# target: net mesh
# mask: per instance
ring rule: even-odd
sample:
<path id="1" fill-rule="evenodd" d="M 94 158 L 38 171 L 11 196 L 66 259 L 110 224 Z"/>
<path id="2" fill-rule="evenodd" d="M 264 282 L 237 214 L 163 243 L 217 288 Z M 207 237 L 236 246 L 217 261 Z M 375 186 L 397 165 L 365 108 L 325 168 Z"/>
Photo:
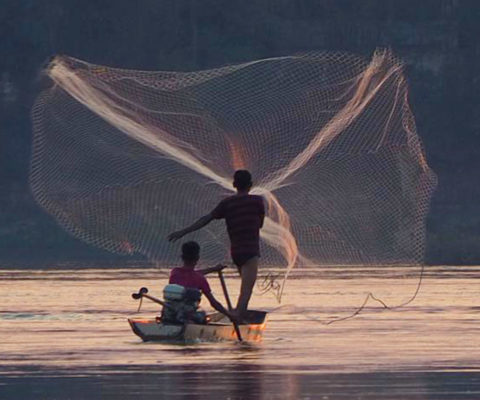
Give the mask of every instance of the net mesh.
<path id="1" fill-rule="evenodd" d="M 153 72 L 126 70 L 95 65 L 65 56 L 55 57 L 46 71 L 55 84 L 39 95 L 33 109 L 34 140 L 30 181 L 35 198 L 68 232 L 93 245 L 120 254 L 141 253 L 149 258 L 167 264 L 178 258 L 178 248 L 166 240 L 167 234 L 190 224 L 199 217 L 211 211 L 220 200 L 234 191 L 230 180 L 236 168 L 250 169 L 256 183 L 252 193 L 263 195 L 267 206 L 267 216 L 262 232 L 262 265 L 283 266 L 287 272 L 296 264 L 417 264 L 422 261 L 425 247 L 425 220 L 436 179 L 426 162 L 407 99 L 407 86 L 400 61 L 387 51 L 379 50 L 369 59 L 342 53 L 313 53 L 267 59 L 198 72 Z M 229 245 L 223 222 L 214 222 L 187 237 L 202 245 L 202 261 L 207 262 L 229 262 Z"/>

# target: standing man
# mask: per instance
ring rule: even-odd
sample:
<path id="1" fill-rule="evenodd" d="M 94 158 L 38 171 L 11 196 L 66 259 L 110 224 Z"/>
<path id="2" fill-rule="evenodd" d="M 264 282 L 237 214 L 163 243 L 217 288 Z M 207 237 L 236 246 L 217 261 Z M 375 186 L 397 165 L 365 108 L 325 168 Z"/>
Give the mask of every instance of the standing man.
<path id="1" fill-rule="evenodd" d="M 241 287 L 236 309 L 239 319 L 245 314 L 257 276 L 259 256 L 259 231 L 263 225 L 265 211 L 263 197 L 249 194 L 252 184 L 252 180 L 250 172 L 246 170 L 237 170 L 234 175 L 233 186 L 238 190 L 236 194 L 222 200 L 212 212 L 202 217 L 192 225 L 182 230 L 174 232 L 167 237 L 171 241 L 175 241 L 187 234 L 200 229 L 208 224 L 214 219 L 225 219 L 228 233 L 230 239 L 232 260 L 238 268 L 241 278 Z"/>

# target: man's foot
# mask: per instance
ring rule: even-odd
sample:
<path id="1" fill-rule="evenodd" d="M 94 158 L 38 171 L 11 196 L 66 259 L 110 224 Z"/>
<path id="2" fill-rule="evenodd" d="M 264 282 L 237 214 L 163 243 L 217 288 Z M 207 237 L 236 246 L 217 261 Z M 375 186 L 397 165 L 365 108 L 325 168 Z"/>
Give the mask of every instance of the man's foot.
<path id="1" fill-rule="evenodd" d="M 245 324 L 246 322 L 245 317 L 246 319 L 246 311 L 241 312 L 240 310 L 235 309 L 230 311 L 230 314 L 234 322 L 235 322 L 238 324 Z"/>

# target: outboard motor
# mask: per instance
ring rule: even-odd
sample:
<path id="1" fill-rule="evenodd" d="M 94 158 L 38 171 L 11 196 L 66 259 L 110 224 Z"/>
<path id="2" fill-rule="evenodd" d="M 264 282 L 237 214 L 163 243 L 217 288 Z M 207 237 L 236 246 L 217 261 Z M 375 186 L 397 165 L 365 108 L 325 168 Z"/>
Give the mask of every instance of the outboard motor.
<path id="1" fill-rule="evenodd" d="M 198 310 L 199 305 L 201 298 L 201 294 L 200 290 L 191 288 L 186 288 L 180 285 L 174 284 L 167 284 L 164 289 L 164 299 L 166 304 L 163 308 L 162 313 L 162 321 L 169 323 L 183 324 L 187 322 L 193 322 L 198 324 L 202 324 L 206 323 L 206 316 L 205 312 Z"/>

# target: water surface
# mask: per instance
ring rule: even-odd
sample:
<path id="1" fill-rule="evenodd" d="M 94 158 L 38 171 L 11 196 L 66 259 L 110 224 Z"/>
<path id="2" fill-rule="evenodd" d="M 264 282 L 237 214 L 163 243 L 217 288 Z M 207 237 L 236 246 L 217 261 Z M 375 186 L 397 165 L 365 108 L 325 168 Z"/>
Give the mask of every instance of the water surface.
<path id="1" fill-rule="evenodd" d="M 370 292 L 390 306 L 406 302 L 416 290 L 420 272 L 418 268 L 396 267 L 337 267 L 296 270 L 288 281 L 279 306 L 272 291 L 262 294 L 258 287 L 250 307 L 271 310 L 263 343 L 244 345 L 229 342 L 180 345 L 152 343 L 144 343 L 132 333 L 126 319 L 130 316 L 154 316 L 158 311 L 156 304 L 145 302 L 140 313 L 136 313 L 138 303 L 129 296 L 141 286 L 147 286 L 152 294 L 160 297 L 167 275 L 166 270 L 133 268 L 113 269 L 71 269 L 5 270 L 0 271 L 0 355 L 0 398 L 127 398 L 153 394 L 158 398 L 230 398 L 277 399 L 317 398 L 480 399 L 480 316 L 478 267 L 426 267 L 422 286 L 416 299 L 406 307 L 389 310 L 371 299 L 360 314 L 353 318 L 329 324 L 333 320 L 351 315 L 364 301 Z M 232 298 L 237 296 L 239 281 L 234 271 L 226 275 Z M 215 295 L 223 301 L 221 288 L 214 276 L 209 279 Z"/>

